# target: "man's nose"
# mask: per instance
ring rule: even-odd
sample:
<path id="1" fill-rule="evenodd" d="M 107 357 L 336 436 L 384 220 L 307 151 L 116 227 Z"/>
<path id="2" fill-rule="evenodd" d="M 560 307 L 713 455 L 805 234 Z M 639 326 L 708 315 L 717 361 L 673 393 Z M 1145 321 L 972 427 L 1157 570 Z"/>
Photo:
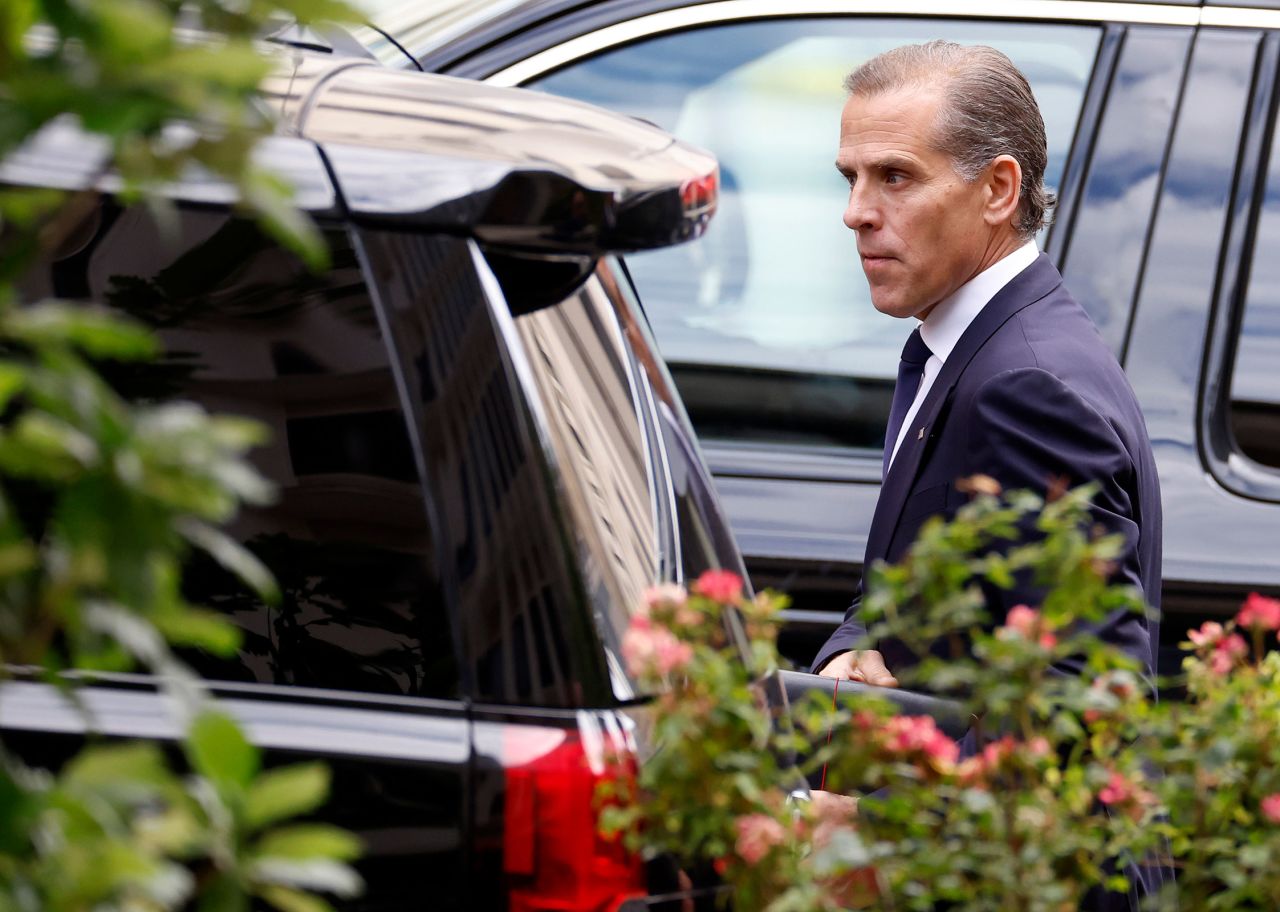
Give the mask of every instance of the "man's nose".
<path id="1" fill-rule="evenodd" d="M 879 217 L 878 208 L 868 192 L 859 186 L 850 187 L 849 195 L 843 218 L 844 224 L 850 229 L 856 231 L 878 227 Z"/>

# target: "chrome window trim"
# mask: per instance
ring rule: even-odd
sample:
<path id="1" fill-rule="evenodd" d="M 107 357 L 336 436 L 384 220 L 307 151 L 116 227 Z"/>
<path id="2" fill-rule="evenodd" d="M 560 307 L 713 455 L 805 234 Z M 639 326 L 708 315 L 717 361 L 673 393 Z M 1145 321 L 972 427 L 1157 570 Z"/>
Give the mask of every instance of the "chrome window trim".
<path id="1" fill-rule="evenodd" d="M 627 377 L 629 389 L 641 429 L 640 439 L 645 462 L 645 471 L 650 493 L 650 504 L 654 526 L 654 549 L 658 556 L 658 576 L 661 581 L 667 581 L 667 571 L 670 566 L 675 565 L 675 582 L 683 582 L 679 567 L 679 539 L 674 520 L 674 509 L 665 517 L 663 513 L 663 503 L 674 500 L 673 496 L 663 497 L 670 492 L 665 450 L 661 449 L 660 430 L 647 387 L 647 380 L 641 380 L 635 352 L 626 336 L 617 312 L 619 304 L 605 287 L 601 289 L 609 303 L 609 311 L 613 316 L 612 332 Z M 675 554 L 668 554 L 663 533 L 664 518 L 674 532 Z M 616 283 L 618 270 L 608 264 L 597 262 L 597 270 L 603 266 L 614 273 Z M 660 448 L 660 454 L 654 452 L 655 446 Z"/>
<path id="2" fill-rule="evenodd" d="M 1112 2 L 1108 0 L 988 0 L 970 5 L 948 0 L 716 0 L 712 2 L 659 12 L 620 22 L 577 37 L 499 70 L 483 81 L 502 86 L 518 86 L 545 73 L 604 50 L 644 38 L 696 26 L 745 20 L 827 15 L 933 16 L 966 19 L 1049 20 L 1069 22 L 1150 24 L 1182 26 L 1213 25 L 1255 28 L 1280 27 L 1280 11 L 1226 7 L 1196 7 L 1154 3 Z"/>
<path id="3" fill-rule="evenodd" d="M 321 755 L 433 762 L 457 765 L 467 762 L 469 722 L 464 716 L 422 712 L 408 712 L 364 706 L 338 706 L 280 700 L 259 700 L 223 697 L 215 704 L 243 724 L 250 741 L 261 748 L 297 751 Z M 49 683 L 8 681 L 0 694 L 0 727 L 5 730 L 81 736 L 88 734 L 155 740 L 177 740 L 187 727 L 186 708 L 164 693 L 91 686 L 77 690 L 78 703 Z"/>
<path id="4" fill-rule="evenodd" d="M 1212 7 L 1202 7 L 1199 24 L 1206 26 L 1218 26 L 1240 28 L 1252 28 L 1275 29 L 1280 28 L 1280 10 L 1233 7 Z"/>

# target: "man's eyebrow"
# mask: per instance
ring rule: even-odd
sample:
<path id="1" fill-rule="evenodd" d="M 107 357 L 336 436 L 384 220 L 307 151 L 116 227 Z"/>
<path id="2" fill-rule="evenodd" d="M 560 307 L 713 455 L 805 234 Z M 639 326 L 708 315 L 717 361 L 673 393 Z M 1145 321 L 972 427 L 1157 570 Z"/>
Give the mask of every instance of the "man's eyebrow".
<path id="1" fill-rule="evenodd" d="M 869 165 L 871 169 L 881 171 L 910 169 L 914 166 L 914 162 L 910 157 L 894 153 L 887 153 L 870 161 Z"/>
<path id="2" fill-rule="evenodd" d="M 916 165 L 912 158 L 894 153 L 888 153 L 871 159 L 865 163 L 864 170 L 871 171 L 910 170 Z M 851 165 L 844 164 L 839 159 L 835 163 L 836 170 L 846 177 L 856 175 L 859 169 Z"/>

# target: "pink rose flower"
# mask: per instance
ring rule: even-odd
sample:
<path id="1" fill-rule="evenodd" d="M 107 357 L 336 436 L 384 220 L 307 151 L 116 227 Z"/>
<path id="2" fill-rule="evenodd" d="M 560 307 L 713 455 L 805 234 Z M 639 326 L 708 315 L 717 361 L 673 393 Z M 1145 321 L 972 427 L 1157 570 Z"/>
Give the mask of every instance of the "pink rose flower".
<path id="1" fill-rule="evenodd" d="M 1135 796 L 1134 786 L 1121 774 L 1117 772 L 1112 772 L 1107 783 L 1099 792 L 1098 797 L 1101 802 L 1108 805 L 1126 804 Z"/>
<path id="2" fill-rule="evenodd" d="M 642 596 L 644 608 L 650 614 L 654 609 L 664 606 L 678 609 L 685 605 L 687 598 L 687 593 L 681 585 L 667 583 L 651 586 L 646 589 Z"/>
<path id="3" fill-rule="evenodd" d="M 693 588 L 695 592 L 715 601 L 726 604 L 738 602 L 742 598 L 743 581 L 738 575 L 726 570 L 709 570 L 701 574 L 695 583 Z"/>
<path id="4" fill-rule="evenodd" d="M 1024 638 L 1029 639 L 1033 636 L 1039 620 L 1039 612 L 1023 604 L 1013 606 L 1008 613 L 1006 620 L 1006 627 L 1016 632 Z"/>
<path id="5" fill-rule="evenodd" d="M 982 755 L 983 763 L 988 771 L 994 770 L 1007 758 L 1013 754 L 1014 748 L 1014 742 L 1012 736 L 1006 736 L 988 744 L 983 748 Z"/>
<path id="6" fill-rule="evenodd" d="M 1145 808 L 1155 803 L 1157 797 L 1151 792 L 1117 772 L 1112 771 L 1107 783 L 1098 793 L 1098 800 L 1125 813 L 1135 821 L 1140 820 Z"/>
<path id="7" fill-rule="evenodd" d="M 783 842 L 785 838 L 785 831 L 781 823 L 768 815 L 756 813 L 742 816 L 735 821 L 736 833 L 736 850 L 738 855 L 749 864 L 753 865 L 758 863 L 768 854 L 769 850 Z"/>
<path id="8" fill-rule="evenodd" d="M 883 730 L 885 748 L 891 752 L 901 754 L 920 753 L 937 768 L 942 769 L 953 765 L 958 757 L 959 747 L 952 739 L 938 729 L 933 719 L 927 716 L 895 716 L 886 721 Z"/>
<path id="9" fill-rule="evenodd" d="M 1263 798 L 1261 802 L 1261 809 L 1263 814 L 1270 823 L 1280 823 L 1280 793 L 1273 793 Z"/>
<path id="10" fill-rule="evenodd" d="M 1280 629 L 1280 600 L 1265 597 L 1255 592 L 1250 594 L 1236 617 L 1237 623 L 1240 627 L 1273 631 Z"/>
<path id="11" fill-rule="evenodd" d="M 1043 649 L 1052 649 L 1057 643 L 1056 635 L 1046 629 L 1040 612 L 1025 605 L 1015 605 L 1008 613 L 1005 626 L 996 633 L 1007 639 L 1010 632 L 1026 640 L 1036 640 Z"/>
<path id="12" fill-rule="evenodd" d="M 1050 755 L 1053 750 L 1048 740 L 1041 736 L 1037 736 L 1024 743 L 1017 742 L 1012 736 L 1006 736 L 985 745 L 982 752 L 965 760 L 957 769 L 961 784 L 971 787 L 986 788 L 986 780 L 1000 769 L 1006 760 L 1014 756 L 1021 747 L 1030 758 L 1037 759 Z"/>
<path id="13" fill-rule="evenodd" d="M 1188 637 L 1195 646 L 1200 647 L 1213 646 L 1224 636 L 1224 629 L 1220 623 L 1209 621 L 1202 624 L 1198 630 L 1188 630 Z"/>
<path id="14" fill-rule="evenodd" d="M 1214 673 L 1221 676 L 1229 673 L 1248 652 L 1248 646 L 1242 637 L 1234 633 L 1218 640 L 1209 658 L 1210 667 Z"/>
<path id="15" fill-rule="evenodd" d="M 692 647 L 676 638 L 667 628 L 655 624 L 646 617 L 637 616 L 633 619 L 622 640 L 622 655 L 631 674 L 638 677 L 648 673 L 666 675 L 685 667 L 693 657 Z"/>

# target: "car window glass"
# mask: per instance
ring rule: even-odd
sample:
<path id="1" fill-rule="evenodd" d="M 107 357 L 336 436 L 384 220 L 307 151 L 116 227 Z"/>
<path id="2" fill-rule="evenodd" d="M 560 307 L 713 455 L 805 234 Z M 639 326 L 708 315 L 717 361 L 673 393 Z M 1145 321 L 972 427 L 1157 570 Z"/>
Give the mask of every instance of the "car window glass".
<path id="1" fill-rule="evenodd" d="M 1168 136 L 1181 93 L 1191 30 L 1133 26 L 1127 30 L 1093 148 L 1088 172 L 1078 195 L 1078 208 L 1060 267 L 1068 288 L 1094 321 L 1105 341 L 1119 357 L 1124 357 L 1123 349 L 1149 243 L 1148 231 L 1164 177 L 1166 145 L 1151 138 Z M 1224 104 L 1221 115 L 1230 118 L 1231 104 Z M 1224 86 L 1223 99 L 1234 97 L 1234 92 Z M 1221 139 L 1215 132 L 1205 138 Z"/>
<path id="2" fill-rule="evenodd" d="M 714 492 L 714 487 L 696 443 L 696 438 L 666 365 L 656 353 L 657 348 L 626 269 L 613 266 L 599 271 L 601 282 L 614 301 L 632 354 L 632 363 L 647 410 L 654 449 L 660 456 L 662 482 L 669 499 L 669 508 L 658 513 L 674 527 L 674 541 L 677 552 L 674 570 L 679 581 L 692 581 L 709 568 L 731 569 L 745 576 L 741 555 Z"/>
<path id="3" fill-rule="evenodd" d="M 514 331 L 502 300 L 491 302 L 476 265 L 488 270 L 473 242 L 454 236 L 365 228 L 357 230 L 357 241 L 377 291 L 407 392 L 407 404 L 422 448 L 439 566 L 455 610 L 465 691 L 480 702 L 548 706 L 596 705 L 613 699 L 587 602 L 591 582 L 584 583 L 571 531 L 578 516 L 566 518 L 558 504 L 524 390 L 520 388 L 506 347 Z"/>
<path id="4" fill-rule="evenodd" d="M 622 331 L 610 299 L 598 277 L 594 277 L 563 303 L 519 317 L 516 323 L 537 388 L 564 496 L 569 509 L 597 626 L 606 645 L 616 655 L 632 609 L 640 603 L 644 589 L 659 580 L 658 547 L 649 443 L 639 409 Z"/>
<path id="5" fill-rule="evenodd" d="M 1273 137 L 1271 153 L 1244 302 L 1244 308 L 1230 388 L 1230 422 L 1237 446 L 1247 456 L 1265 465 L 1280 468 L 1280 373 L 1276 370 L 1280 362 L 1280 260 L 1269 253 L 1280 248 L 1280 143 Z"/>
<path id="6" fill-rule="evenodd" d="M 358 264 L 343 231 L 326 231 L 333 267 L 318 275 L 244 219 L 209 210 L 178 209 L 171 224 L 161 225 L 143 205 L 126 208 L 101 205 L 63 247 L 26 277 L 25 299 L 50 295 L 109 304 L 156 330 L 166 350 L 158 363 L 143 366 L 106 363 L 101 368 L 117 389 L 136 401 L 192 400 L 211 412 L 248 416 L 268 426 L 270 441 L 252 453 L 252 462 L 277 488 L 275 503 L 243 509 L 225 529 L 267 564 L 283 590 L 280 605 L 267 605 L 209 559 L 193 558 L 183 579 L 189 601 L 223 612 L 243 633 L 243 647 L 231 661 L 196 653 L 188 658 L 213 679 L 302 685 L 417 696 L 453 696 L 459 686 L 447 618 L 434 571 L 424 505 L 388 356 Z"/>
<path id="7" fill-rule="evenodd" d="M 874 312 L 855 252 L 854 238 L 840 221 L 848 189 L 834 168 L 844 77 L 855 65 L 893 46 L 940 37 L 1000 47 L 1026 72 L 1044 112 L 1049 140 L 1048 184 L 1055 186 L 1062 172 L 1101 33 L 1096 27 L 846 18 L 760 21 L 725 25 L 654 37 L 569 66 L 534 83 L 536 87 L 640 116 L 714 152 L 721 162 L 721 203 L 707 235 L 692 244 L 628 257 L 629 268 L 695 424 L 704 437 L 784 441 L 880 448 L 899 352 L 911 325 Z"/>

